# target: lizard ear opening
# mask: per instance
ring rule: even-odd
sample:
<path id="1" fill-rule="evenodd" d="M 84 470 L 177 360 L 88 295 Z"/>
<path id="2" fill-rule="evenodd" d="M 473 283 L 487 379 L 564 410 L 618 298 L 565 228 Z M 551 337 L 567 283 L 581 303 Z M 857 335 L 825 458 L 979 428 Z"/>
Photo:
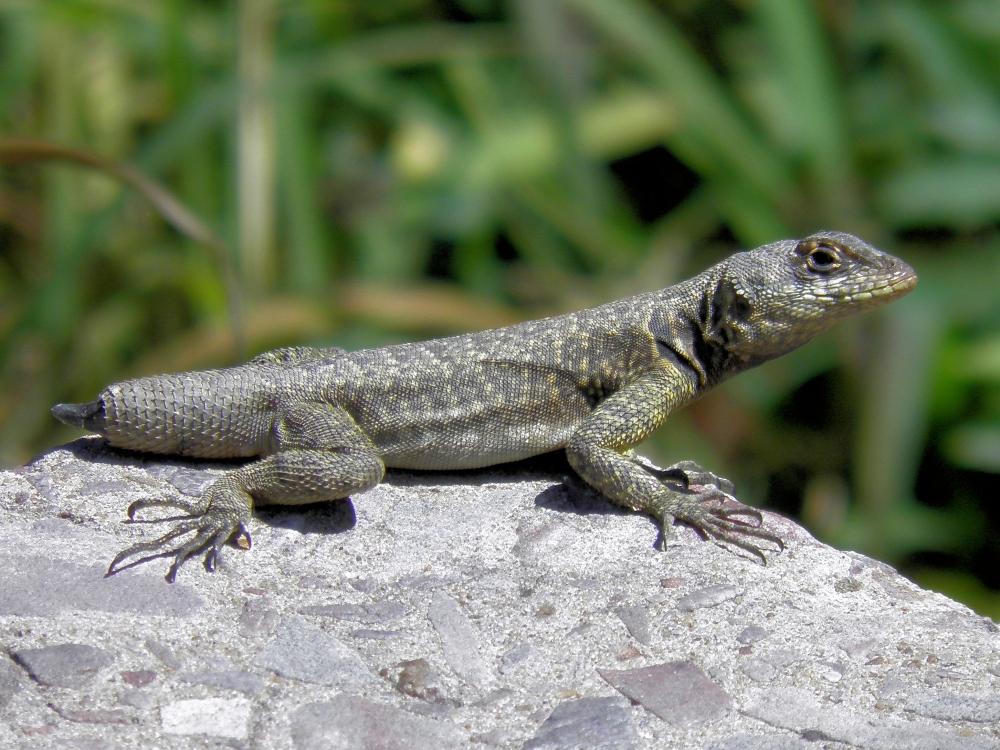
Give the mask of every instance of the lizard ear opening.
<path id="1" fill-rule="evenodd" d="M 724 346 L 731 344 L 738 337 L 737 324 L 747 321 L 752 313 L 752 306 L 747 298 L 739 293 L 736 288 L 730 281 L 723 279 L 717 286 L 707 307 L 707 319 L 704 326 L 706 339 Z"/>

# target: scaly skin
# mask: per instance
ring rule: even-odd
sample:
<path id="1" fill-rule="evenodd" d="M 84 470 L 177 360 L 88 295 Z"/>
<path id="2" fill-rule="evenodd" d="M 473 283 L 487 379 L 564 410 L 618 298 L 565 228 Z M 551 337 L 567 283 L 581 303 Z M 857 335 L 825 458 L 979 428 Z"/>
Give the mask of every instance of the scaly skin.
<path id="1" fill-rule="evenodd" d="M 205 551 L 205 566 L 212 571 L 221 547 L 230 539 L 250 541 L 246 528 L 255 504 L 296 504 L 343 498 L 375 487 L 388 467 L 441 470 L 490 466 L 562 448 L 581 477 L 616 503 L 656 517 L 666 538 L 674 519 L 691 524 L 705 535 L 765 559 L 754 538 L 782 546 L 779 538 L 761 529 L 761 514 L 735 501 L 732 483 L 687 461 L 661 470 L 630 452 L 671 414 L 725 379 L 796 348 L 843 317 L 881 306 L 909 292 L 917 282 L 912 268 L 850 235 L 828 231 L 800 241 L 787 240 L 738 254 L 676 286 L 575 313 L 457 337 L 354 352 L 297 348 L 269 352 L 237 368 L 136 379 L 111 385 L 89 404 L 55 406 L 52 413 L 62 421 L 102 433 L 114 447 L 208 458 L 261 456 L 215 482 L 199 502 L 137 501 L 128 514 L 150 505 L 178 504 L 186 513 L 166 536 L 127 549 L 112 561 L 108 575 L 161 555 L 174 558 L 166 580 L 173 581 L 179 567 L 191 555 Z"/>

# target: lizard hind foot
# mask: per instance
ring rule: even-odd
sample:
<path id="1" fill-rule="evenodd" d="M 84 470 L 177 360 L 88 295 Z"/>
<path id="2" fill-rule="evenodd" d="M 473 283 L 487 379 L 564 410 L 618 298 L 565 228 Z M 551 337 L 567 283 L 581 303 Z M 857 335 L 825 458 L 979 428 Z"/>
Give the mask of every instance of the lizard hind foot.
<path id="1" fill-rule="evenodd" d="M 687 493 L 667 493 L 669 500 L 660 508 L 654 508 L 654 516 L 665 518 L 673 518 L 692 527 L 706 540 L 710 539 L 723 547 L 732 546 L 746 552 L 763 565 L 767 564 L 766 551 L 750 540 L 757 539 L 774 546 L 779 553 L 784 550 L 783 539 L 763 529 L 763 516 L 759 510 L 741 503 L 733 496 L 715 487 L 692 485 Z"/>
<path id="2" fill-rule="evenodd" d="M 161 557 L 174 557 L 165 579 L 169 583 L 173 583 L 181 566 L 192 556 L 205 550 L 204 567 L 210 572 L 214 572 L 221 548 L 234 536 L 239 540 L 245 540 L 245 547 L 249 549 L 250 541 L 249 534 L 244 525 L 234 514 L 221 509 L 211 509 L 200 515 L 182 517 L 175 527 L 155 540 L 138 543 L 122 551 L 112 561 L 104 577 L 109 577 L 121 571 Z M 190 533 L 194 534 L 185 541 L 179 539 Z"/>

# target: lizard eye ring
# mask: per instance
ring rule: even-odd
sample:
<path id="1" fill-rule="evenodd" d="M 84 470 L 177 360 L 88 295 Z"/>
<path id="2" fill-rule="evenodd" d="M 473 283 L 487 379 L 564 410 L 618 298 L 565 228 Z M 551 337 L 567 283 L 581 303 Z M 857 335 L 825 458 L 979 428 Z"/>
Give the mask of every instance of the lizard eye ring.
<path id="1" fill-rule="evenodd" d="M 830 247 L 824 245 L 820 245 L 807 254 L 806 262 L 810 270 L 821 273 L 828 273 L 838 269 L 841 264 L 836 252 Z"/>

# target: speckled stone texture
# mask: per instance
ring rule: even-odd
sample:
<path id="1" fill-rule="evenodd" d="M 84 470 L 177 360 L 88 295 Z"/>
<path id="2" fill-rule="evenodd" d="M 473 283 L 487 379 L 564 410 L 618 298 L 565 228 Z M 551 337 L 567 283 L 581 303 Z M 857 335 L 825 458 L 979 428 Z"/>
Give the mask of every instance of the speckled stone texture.
<path id="1" fill-rule="evenodd" d="M 115 552 L 162 527 L 121 524 L 128 503 L 139 498 L 197 495 L 229 465 L 116 453 L 96 439 L 80 439 L 0 478 L 0 748 L 276 748 L 620 750 L 635 748 L 710 748 L 714 750 L 919 749 L 1000 748 L 1000 633 L 996 625 L 938 594 L 921 590 L 881 563 L 822 545 L 792 523 L 767 513 L 767 525 L 787 539 L 788 549 L 764 568 L 678 528 L 665 553 L 653 548 L 657 532 L 650 519 L 614 508 L 572 476 L 564 461 L 553 457 L 483 471 L 433 474 L 390 473 L 385 483 L 350 502 L 259 511 L 251 527 L 253 550 L 227 549 L 220 570 L 213 576 L 191 562 L 172 587 L 162 581 L 168 564 L 160 560 L 105 580 L 102 573 Z"/>

